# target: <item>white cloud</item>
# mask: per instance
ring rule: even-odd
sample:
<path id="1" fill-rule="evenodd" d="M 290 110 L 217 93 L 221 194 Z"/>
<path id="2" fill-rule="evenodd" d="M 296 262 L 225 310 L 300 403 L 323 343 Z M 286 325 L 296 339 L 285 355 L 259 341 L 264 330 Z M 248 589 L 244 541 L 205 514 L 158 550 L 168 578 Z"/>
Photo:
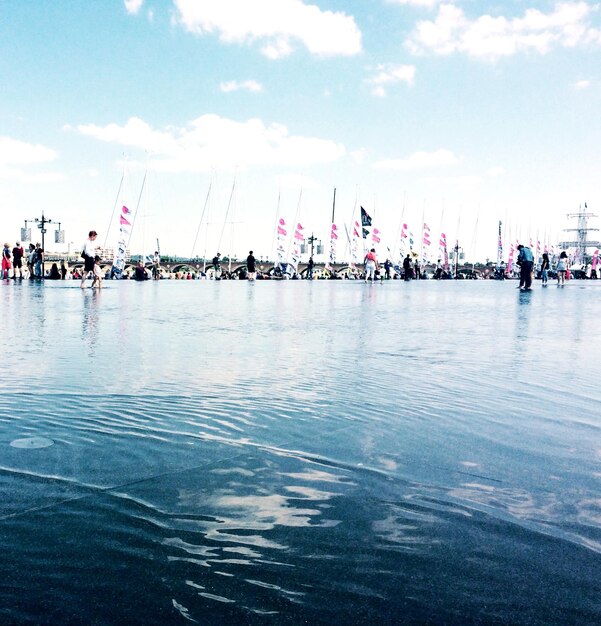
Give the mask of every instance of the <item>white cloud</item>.
<path id="1" fill-rule="evenodd" d="M 406 43 L 409 50 L 416 55 L 431 52 L 441 55 L 460 53 L 493 61 L 504 56 L 511 56 L 521 52 L 530 51 L 544 54 L 556 47 L 571 47 L 601 44 L 601 31 L 591 26 L 590 19 L 596 8 L 586 2 L 565 2 L 556 4 L 552 12 L 544 13 L 536 9 L 528 9 L 521 18 L 508 18 L 501 16 L 483 15 L 473 20 L 468 19 L 462 9 L 450 4 L 441 5 L 434 21 L 420 21 Z"/>
<path id="2" fill-rule="evenodd" d="M 589 80 L 580 80 L 575 83 L 574 82 L 574 87 L 578 90 L 582 90 L 587 88 L 590 87 L 591 83 Z"/>
<path id="3" fill-rule="evenodd" d="M 220 83 L 220 90 L 225 93 L 233 92 L 235 91 L 244 90 L 257 93 L 262 91 L 263 89 L 262 85 L 256 81 L 252 80 L 248 80 L 240 82 L 232 80 Z"/>
<path id="4" fill-rule="evenodd" d="M 269 58 L 276 59 L 290 54 L 293 50 L 293 42 L 300 42 L 313 54 L 318 56 L 355 55 L 361 51 L 361 34 L 353 17 L 340 12 L 323 11 L 314 5 L 308 4 L 300 0 L 206 0 L 173 0 L 179 14 L 178 21 L 190 32 L 201 35 L 217 32 L 224 43 L 253 43 L 259 40 L 265 42 L 261 52 Z"/>
<path id="5" fill-rule="evenodd" d="M 463 175 L 465 176 L 443 177 L 426 177 L 419 179 L 419 182 L 423 184 L 433 185 L 437 187 L 443 186 L 470 187 L 474 187 L 479 185 L 482 183 L 482 179 L 478 176 L 470 175 Z"/>
<path id="6" fill-rule="evenodd" d="M 406 170 L 425 169 L 429 168 L 453 166 L 459 163 L 459 159 L 451 151 L 444 149 L 439 149 L 433 152 L 419 151 L 404 159 L 392 159 L 379 161 L 374 164 L 374 168 L 379 169 Z"/>
<path id="7" fill-rule="evenodd" d="M 62 175 L 54 173 L 29 173 L 24 168 L 54 161 L 58 158 L 58 154 L 53 150 L 39 144 L 31 144 L 5 136 L 0 136 L 0 178 L 12 178 L 27 182 L 37 182 L 52 181 L 62 179 Z"/>
<path id="8" fill-rule="evenodd" d="M 431 8 L 439 4 L 445 0 L 388 0 L 389 4 L 407 5 L 421 7 Z"/>
<path id="9" fill-rule="evenodd" d="M 487 171 L 488 176 L 493 177 L 499 177 L 504 175 L 506 170 L 502 167 L 500 166 L 496 166 L 491 168 Z"/>
<path id="10" fill-rule="evenodd" d="M 137 14 L 140 10 L 145 0 L 124 0 L 125 8 L 128 14 L 132 14 L 133 15 Z"/>
<path id="11" fill-rule="evenodd" d="M 284 190 L 289 190 L 298 192 L 301 189 L 305 190 L 312 189 L 316 189 L 320 187 L 316 180 L 310 177 L 305 176 L 301 174 L 283 174 L 276 177 L 276 183 L 279 189 Z"/>
<path id="12" fill-rule="evenodd" d="M 239 122 L 211 114 L 206 114 L 194 120 L 185 128 L 169 128 L 156 131 L 140 118 L 130 118 L 125 125 L 111 124 L 106 126 L 82 125 L 77 127 L 79 132 L 102 141 L 147 151 L 150 161 L 148 166 L 159 171 L 178 172 L 210 171 L 213 167 L 231 169 L 237 166 L 308 166 L 336 161 L 346 154 L 345 146 L 326 139 L 290 135 L 286 127 L 276 123 L 266 126 L 260 119 L 252 119 L 245 122 Z"/>
<path id="13" fill-rule="evenodd" d="M 372 94 L 378 97 L 385 97 L 387 94 L 385 86 L 400 82 L 404 82 L 411 87 L 414 83 L 416 68 L 412 65 L 401 65 L 381 64 L 376 69 L 376 74 L 365 81 L 373 86 Z"/>

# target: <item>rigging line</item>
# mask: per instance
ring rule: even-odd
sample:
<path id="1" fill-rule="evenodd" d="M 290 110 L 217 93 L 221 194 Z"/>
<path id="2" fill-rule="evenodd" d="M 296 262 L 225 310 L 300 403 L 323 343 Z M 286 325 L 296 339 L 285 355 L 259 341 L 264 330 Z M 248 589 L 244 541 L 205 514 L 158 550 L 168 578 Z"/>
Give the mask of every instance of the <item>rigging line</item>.
<path id="1" fill-rule="evenodd" d="M 103 248 L 106 248 L 109 234 L 112 224 L 121 192 L 124 180 L 125 174 L 125 168 L 123 171 L 121 179 L 115 199 L 114 204 L 113 210 L 111 216 L 104 241 Z"/>
<path id="2" fill-rule="evenodd" d="M 132 237 L 137 216 L 142 197 L 143 192 L 145 187 L 147 175 L 147 171 L 146 169 L 144 176 L 137 203 L 136 208 L 132 222 L 131 228 L 126 248 L 130 248 L 130 242 Z"/>
<path id="3" fill-rule="evenodd" d="M 229 199 L 225 217 L 220 237 L 218 244 L 217 251 L 221 250 L 221 245 L 228 217 L 232 203 L 233 198 L 236 185 L 236 175 L 235 175 Z"/>
<path id="4" fill-rule="evenodd" d="M 194 252 L 200 231 L 204 217 L 208 204 L 213 182 L 211 178 L 204 204 L 203 209 L 198 226 L 192 249 L 190 256 L 190 259 L 194 258 Z"/>

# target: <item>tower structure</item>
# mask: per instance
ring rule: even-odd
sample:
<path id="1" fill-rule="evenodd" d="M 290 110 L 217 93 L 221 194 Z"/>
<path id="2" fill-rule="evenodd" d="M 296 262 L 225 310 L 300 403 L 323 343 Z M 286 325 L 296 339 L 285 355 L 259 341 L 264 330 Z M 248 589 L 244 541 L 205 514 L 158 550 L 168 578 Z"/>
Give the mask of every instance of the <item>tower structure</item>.
<path id="1" fill-rule="evenodd" d="M 570 248 L 574 249 L 574 254 L 573 263 L 585 265 L 590 259 L 587 253 L 587 248 L 599 248 L 601 244 L 597 241 L 589 241 L 589 233 L 599 231 L 599 228 L 595 228 L 589 227 L 588 223 L 590 218 L 596 218 L 596 215 L 587 211 L 587 205 L 585 202 L 585 211 L 567 214 L 568 219 L 577 219 L 577 227 L 564 229 L 565 233 L 575 233 L 575 239 L 560 242 L 559 246 L 564 249 Z"/>

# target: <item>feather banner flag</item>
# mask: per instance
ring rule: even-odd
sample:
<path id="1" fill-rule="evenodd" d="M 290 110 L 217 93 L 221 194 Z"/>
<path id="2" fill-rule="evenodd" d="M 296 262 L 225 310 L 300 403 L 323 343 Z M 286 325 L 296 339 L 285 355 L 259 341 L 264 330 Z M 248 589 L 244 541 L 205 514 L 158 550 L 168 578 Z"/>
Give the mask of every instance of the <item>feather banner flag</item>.
<path id="1" fill-rule="evenodd" d="M 330 245 L 328 261 L 326 267 L 330 270 L 332 266 L 336 261 L 336 243 L 338 238 L 337 229 L 337 225 L 334 223 L 331 224 L 330 241 Z"/>
<path id="2" fill-rule="evenodd" d="M 444 267 L 445 271 L 449 271 L 449 260 L 448 249 L 446 235 L 443 231 L 440 237 L 439 243 L 439 247 L 441 255 L 444 259 Z"/>
<path id="3" fill-rule="evenodd" d="M 127 241 L 130 237 L 132 224 L 124 215 L 130 215 L 132 212 L 127 206 L 123 205 L 121 209 L 119 233 L 118 240 L 112 266 L 112 274 L 117 276 L 120 279 L 125 268 L 127 253 Z"/>
<path id="4" fill-rule="evenodd" d="M 285 220 L 283 218 L 279 218 L 277 222 L 276 265 L 275 263 L 274 269 L 277 268 L 283 270 L 285 266 L 285 252 L 284 245 L 285 239 L 287 235 L 286 224 Z"/>
<path id="5" fill-rule="evenodd" d="M 427 264 L 429 261 L 430 253 L 429 255 L 431 242 L 430 237 L 430 229 L 427 223 L 423 222 L 422 247 L 422 252 L 423 262 Z"/>
<path id="6" fill-rule="evenodd" d="M 304 242 L 303 227 L 300 223 L 297 223 L 296 228 L 294 233 L 290 267 L 292 277 L 296 274 L 298 270 L 298 264 L 300 260 L 300 245 L 303 240 Z"/>

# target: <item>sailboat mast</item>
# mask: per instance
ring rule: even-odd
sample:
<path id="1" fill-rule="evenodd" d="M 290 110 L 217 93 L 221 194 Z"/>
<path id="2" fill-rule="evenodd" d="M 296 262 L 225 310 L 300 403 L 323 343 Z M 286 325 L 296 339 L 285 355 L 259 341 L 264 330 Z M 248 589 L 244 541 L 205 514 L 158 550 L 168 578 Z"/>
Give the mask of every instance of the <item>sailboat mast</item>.
<path id="1" fill-rule="evenodd" d="M 336 223 L 335 222 L 335 216 L 336 196 L 336 188 L 334 188 L 333 195 L 332 215 L 332 224 Z"/>
<path id="2" fill-rule="evenodd" d="M 196 233 L 190 256 L 190 260 L 194 258 L 194 252 L 204 217 L 208 204 L 212 186 L 213 181 L 211 179 L 209 186 L 206 197 L 199 223 Z"/>
<path id="3" fill-rule="evenodd" d="M 123 185 L 125 173 L 125 169 L 123 171 L 121 179 L 115 199 L 113 210 L 111 216 L 104 241 L 103 248 L 106 249 L 109 234 L 112 224 L 120 196 Z"/>
<path id="4" fill-rule="evenodd" d="M 146 169 L 144 176 L 137 203 L 136 208 L 131 226 L 131 230 L 129 236 L 127 244 L 127 249 L 131 248 L 130 247 L 131 238 L 133 234 L 134 228 L 142 198 L 142 195 L 146 186 L 147 172 Z"/>

